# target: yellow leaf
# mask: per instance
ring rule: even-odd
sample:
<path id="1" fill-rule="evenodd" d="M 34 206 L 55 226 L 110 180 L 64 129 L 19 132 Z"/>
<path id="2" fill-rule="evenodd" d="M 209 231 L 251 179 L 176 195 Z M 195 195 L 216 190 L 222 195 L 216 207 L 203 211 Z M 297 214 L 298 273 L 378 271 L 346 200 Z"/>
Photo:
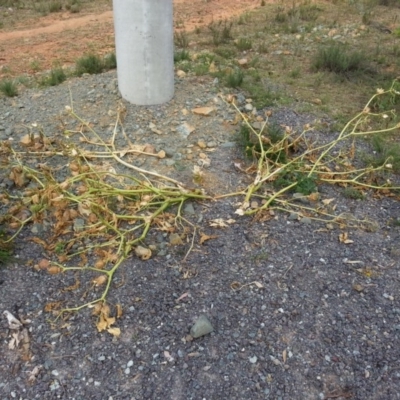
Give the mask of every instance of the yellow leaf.
<path id="1" fill-rule="evenodd" d="M 117 314 L 117 318 L 120 318 L 123 314 L 122 306 L 119 304 L 116 305 Z"/>
<path id="2" fill-rule="evenodd" d="M 47 269 L 47 271 L 48 273 L 54 275 L 60 273 L 62 269 L 60 267 L 54 266 L 52 266 Z"/>
<path id="3" fill-rule="evenodd" d="M 147 260 L 151 258 L 152 253 L 150 249 L 145 248 L 141 246 L 137 246 L 135 249 L 135 254 L 140 258 L 143 260 Z"/>
<path id="4" fill-rule="evenodd" d="M 107 280 L 108 279 L 107 275 L 99 275 L 98 277 L 92 280 L 92 282 L 93 282 L 95 286 L 100 286 L 104 284 Z"/>
<path id="5" fill-rule="evenodd" d="M 120 336 L 121 332 L 120 328 L 114 327 L 112 328 L 108 328 L 107 331 L 108 332 L 113 335 L 113 336 L 118 337 Z"/>
<path id="6" fill-rule="evenodd" d="M 203 244 L 205 241 L 219 237 L 216 235 L 211 235 L 201 234 L 200 240 L 200 244 Z"/>
<path id="7" fill-rule="evenodd" d="M 341 243 L 348 244 L 354 243 L 354 241 L 349 239 L 348 238 L 348 233 L 346 232 L 344 232 L 339 235 L 339 240 Z"/>
<path id="8" fill-rule="evenodd" d="M 336 200 L 333 198 L 329 198 L 331 199 L 323 199 L 322 202 L 324 205 L 329 205 L 332 201 Z"/>
<path id="9" fill-rule="evenodd" d="M 100 315 L 101 311 L 101 310 L 103 306 L 102 302 L 97 302 L 93 307 L 92 315 Z"/>

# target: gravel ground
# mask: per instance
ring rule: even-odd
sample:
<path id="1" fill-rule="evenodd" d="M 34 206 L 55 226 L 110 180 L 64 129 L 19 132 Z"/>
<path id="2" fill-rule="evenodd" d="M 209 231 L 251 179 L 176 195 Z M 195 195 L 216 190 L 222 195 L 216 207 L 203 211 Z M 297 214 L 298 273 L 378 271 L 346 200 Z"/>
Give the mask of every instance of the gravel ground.
<path id="1" fill-rule="evenodd" d="M 336 187 L 319 187 L 322 198 L 335 198 L 336 210 L 376 221 L 375 230 L 327 228 L 324 223 L 297 220 L 278 212 L 267 221 L 257 221 L 234 214 L 237 199 L 230 197 L 210 203 L 194 203 L 186 207 L 185 214 L 203 233 L 214 237 L 200 245 L 197 240 L 186 259 L 191 242 L 176 247 L 170 246 L 166 234 L 150 232 L 147 242 L 156 244 L 158 254 L 146 262 L 133 257 L 126 260 L 115 276 L 108 300 L 111 305 L 122 304 L 124 315 L 116 322 L 121 331 L 120 337 L 97 332 L 91 310 L 85 309 L 53 324 L 44 307 L 51 302 L 78 303 L 84 299 L 64 289 L 75 283 L 75 277 L 68 274 L 53 276 L 32 267 L 47 254 L 40 246 L 28 240 L 33 235 L 45 238 L 52 231 L 43 224 L 24 228 L 16 242 L 16 260 L 0 271 L 0 311 L 8 311 L 25 323 L 27 336 L 15 350 L 9 346 L 13 333 L 5 317 L 0 320 L 0 399 L 131 399 L 321 399 L 400 399 L 400 305 L 399 272 L 400 236 L 398 199 L 391 197 L 380 198 L 372 194 L 364 200 L 347 199 Z M 126 104 L 125 131 L 134 144 L 151 144 L 157 151 L 164 150 L 168 156 L 161 160 L 154 157 L 130 157 L 129 162 L 190 184 L 193 165 L 206 162 L 204 184 L 210 194 L 227 193 L 248 184 L 250 178 L 233 167 L 242 156 L 235 143 L 234 112 L 218 98 L 218 88 L 211 80 L 188 77 L 178 81 L 174 100 L 163 106 L 139 107 Z M 74 109 L 104 138 L 110 137 L 114 125 L 117 105 L 120 100 L 117 92 L 115 72 L 72 80 L 60 86 L 39 91 L 27 91 L 15 99 L 0 98 L 0 138 L 16 145 L 33 124 L 41 125 L 46 136 L 62 137 L 62 132 L 78 125 L 64 112 L 72 97 Z M 289 109 L 278 109 L 271 115 L 277 122 L 299 127 L 316 119 L 311 115 L 300 115 Z M 208 334 L 192 340 L 188 333 L 200 316 L 206 316 L 214 329 Z M 0 176 L 2 190 L 16 192 L 5 167 Z M 63 158 L 55 156 L 46 161 L 53 168 L 60 167 L 56 176 L 63 178 Z M 193 115 L 192 108 L 208 106 L 216 108 L 211 116 Z M 218 218 L 236 220 L 224 228 L 212 227 L 210 222 Z M 353 243 L 342 244 L 338 238 L 345 230 Z M 27 162 L 34 166 L 41 161 L 34 155 Z M 127 145 L 122 134 L 117 146 Z"/>

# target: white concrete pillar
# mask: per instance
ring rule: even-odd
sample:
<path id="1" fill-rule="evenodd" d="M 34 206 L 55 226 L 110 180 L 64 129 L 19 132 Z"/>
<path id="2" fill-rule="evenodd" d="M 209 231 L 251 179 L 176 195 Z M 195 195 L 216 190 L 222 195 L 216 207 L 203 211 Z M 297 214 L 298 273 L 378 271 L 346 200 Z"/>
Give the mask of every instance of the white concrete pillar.
<path id="1" fill-rule="evenodd" d="M 174 94 L 174 58 L 173 17 L 173 0 L 113 0 L 118 83 L 120 92 L 123 98 L 134 104 L 141 105 L 151 105 L 164 103 L 170 100 Z"/>

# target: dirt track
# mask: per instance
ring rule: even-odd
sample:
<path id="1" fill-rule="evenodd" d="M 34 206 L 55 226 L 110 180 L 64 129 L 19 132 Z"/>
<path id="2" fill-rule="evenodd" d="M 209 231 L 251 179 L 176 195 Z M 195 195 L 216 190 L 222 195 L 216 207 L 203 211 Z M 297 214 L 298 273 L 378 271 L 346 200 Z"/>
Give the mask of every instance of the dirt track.
<path id="1" fill-rule="evenodd" d="M 33 73 L 37 69 L 49 69 L 56 63 L 60 65 L 72 65 L 77 58 L 88 52 L 103 54 L 114 51 L 114 34 L 112 10 L 101 9 L 97 14 L 84 14 L 84 9 L 81 14 L 71 14 L 67 12 L 52 14 L 40 18 L 36 15 L 19 21 L 13 29 L 0 32 L 0 77 L 20 75 L 24 73 Z M 198 26 L 206 25 L 214 20 L 218 20 L 238 15 L 247 10 L 255 8 L 259 5 L 259 0 L 215 0 L 206 3 L 202 0 L 189 1 L 185 0 L 174 0 L 174 12 L 175 26 L 180 29 L 191 30 Z"/>

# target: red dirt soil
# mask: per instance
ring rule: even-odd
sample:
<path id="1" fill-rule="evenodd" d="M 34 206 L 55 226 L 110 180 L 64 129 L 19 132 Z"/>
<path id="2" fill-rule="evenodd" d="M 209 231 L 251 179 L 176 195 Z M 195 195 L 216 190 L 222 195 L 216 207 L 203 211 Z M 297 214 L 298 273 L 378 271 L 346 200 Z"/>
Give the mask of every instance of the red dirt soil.
<path id="1" fill-rule="evenodd" d="M 98 14 L 84 14 L 84 10 L 79 16 L 67 12 L 54 14 L 43 17 L 35 16 L 24 20 L 15 26 L 12 31 L 0 30 L 0 77 L 21 75 L 25 73 L 32 74 L 37 69 L 43 70 L 50 69 L 55 65 L 68 66 L 74 64 L 76 59 L 89 52 L 103 55 L 114 51 L 114 37 L 113 14 L 111 9 L 107 10 L 101 9 Z M 174 21 L 177 29 L 189 31 L 198 26 L 206 25 L 213 21 L 230 18 L 239 15 L 247 10 L 253 9 L 260 5 L 260 0 L 214 0 L 207 2 L 203 0 L 174 0 Z"/>

